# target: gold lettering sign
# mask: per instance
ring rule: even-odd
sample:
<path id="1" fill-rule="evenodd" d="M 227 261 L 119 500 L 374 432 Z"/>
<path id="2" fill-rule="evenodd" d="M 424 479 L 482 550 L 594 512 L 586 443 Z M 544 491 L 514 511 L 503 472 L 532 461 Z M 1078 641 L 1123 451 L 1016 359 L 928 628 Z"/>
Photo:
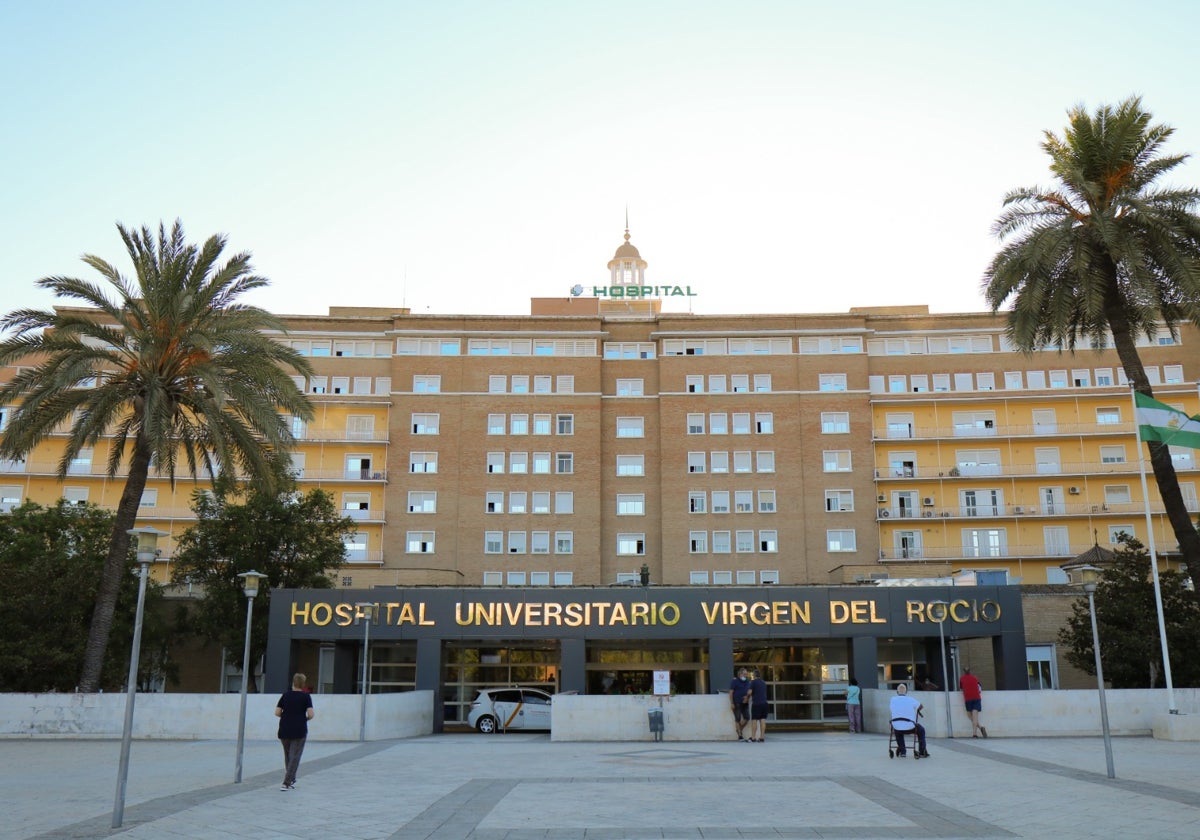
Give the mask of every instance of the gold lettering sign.
<path id="1" fill-rule="evenodd" d="M 909 623 L 940 623 L 948 620 L 955 623 L 982 622 L 993 623 L 1000 620 L 1002 610 L 999 603 L 991 599 L 982 601 L 959 598 L 949 602 L 934 601 L 929 603 L 913 600 L 906 601 L 906 618 Z"/>
<path id="2" fill-rule="evenodd" d="M 701 606 L 706 623 L 711 626 L 716 624 L 725 625 L 741 624 L 770 625 L 811 624 L 811 610 L 810 603 L 806 601 L 802 603 L 791 601 L 757 602 L 749 603 L 738 601 L 723 601 L 721 602 L 702 602 Z"/>
<path id="3" fill-rule="evenodd" d="M 458 626 L 539 627 L 626 626 L 675 625 L 680 619 L 682 613 L 676 603 L 635 602 L 630 604 L 618 602 L 568 602 L 564 604 L 535 602 L 457 602 L 455 606 L 455 622 Z"/>

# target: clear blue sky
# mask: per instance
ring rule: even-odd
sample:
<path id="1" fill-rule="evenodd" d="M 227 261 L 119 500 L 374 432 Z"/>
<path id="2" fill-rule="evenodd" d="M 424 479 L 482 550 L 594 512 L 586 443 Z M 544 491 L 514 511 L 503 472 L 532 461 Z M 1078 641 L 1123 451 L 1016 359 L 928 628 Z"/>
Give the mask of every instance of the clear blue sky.
<path id="1" fill-rule="evenodd" d="M 1070 105 L 1112 103 L 1137 92 L 1157 119 L 1178 129 L 1169 151 L 1200 153 L 1199 4 L 1176 2 L 754 2 L 128 2 L 9 2 L 0 2 L 2 112 L 0 137 L 3 310 L 52 302 L 32 284 L 46 274 L 94 276 L 78 257 L 90 252 L 129 268 L 114 227 L 182 219 L 191 240 L 222 232 L 273 284 L 250 300 L 281 313 L 324 313 L 330 305 L 410 306 L 414 312 L 524 313 L 533 296 L 566 296 L 572 284 L 605 284 L 606 263 L 621 240 L 627 204 L 634 242 L 649 263 L 648 282 L 693 286 L 695 312 L 836 312 L 863 305 L 927 303 L 938 312 L 982 310 L 978 280 L 997 246 L 989 231 L 1007 189 L 1048 182 L 1041 130 L 1061 130 Z M 1190 162 L 1171 183 L 1196 184 L 1200 170 Z"/>

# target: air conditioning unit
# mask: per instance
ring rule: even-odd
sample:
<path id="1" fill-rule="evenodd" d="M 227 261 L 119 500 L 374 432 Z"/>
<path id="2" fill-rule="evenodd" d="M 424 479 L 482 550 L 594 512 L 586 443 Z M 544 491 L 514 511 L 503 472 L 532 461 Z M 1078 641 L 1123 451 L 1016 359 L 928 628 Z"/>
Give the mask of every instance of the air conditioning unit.
<path id="1" fill-rule="evenodd" d="M 1080 495 L 1080 488 L 1076 486 L 1071 486 L 1068 491 L 1070 495 Z"/>
<path id="2" fill-rule="evenodd" d="M 890 517 L 890 510 L 886 508 L 880 508 L 879 511 L 879 516 L 882 518 L 886 518 Z"/>
<path id="3" fill-rule="evenodd" d="M 930 518 L 934 515 L 932 511 L 926 511 L 921 514 L 925 518 Z"/>
<path id="4" fill-rule="evenodd" d="M 1022 506 L 1015 506 L 1013 511 L 1017 514 L 1022 514 L 1025 512 L 1025 508 Z"/>
<path id="5" fill-rule="evenodd" d="M 923 506 L 930 507 L 934 506 L 935 503 L 933 497 L 924 497 L 922 501 Z"/>
<path id="6" fill-rule="evenodd" d="M 887 502 L 887 496 L 883 494 L 877 495 L 877 503 L 883 504 Z"/>

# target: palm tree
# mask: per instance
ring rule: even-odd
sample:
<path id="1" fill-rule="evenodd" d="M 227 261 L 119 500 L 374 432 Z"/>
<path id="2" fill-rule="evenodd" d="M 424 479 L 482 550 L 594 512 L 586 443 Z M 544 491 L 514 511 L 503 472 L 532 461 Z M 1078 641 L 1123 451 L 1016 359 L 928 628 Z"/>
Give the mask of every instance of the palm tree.
<path id="1" fill-rule="evenodd" d="M 0 439 L 0 457 L 23 459 L 50 434 L 63 433 L 67 439 L 57 470 L 60 481 L 78 452 L 106 437 L 110 443 L 106 473 L 112 478 L 127 463 L 127 471 L 92 616 L 79 686 L 84 692 L 98 689 L 120 581 L 130 567 L 130 535 L 151 466 L 174 482 L 178 466 L 195 480 L 201 466 L 214 476 L 224 467 L 251 476 L 274 476 L 271 465 L 286 457 L 293 439 L 281 411 L 309 419 L 313 410 L 284 368 L 309 373 L 307 361 L 263 332 L 283 329 L 282 323 L 268 312 L 236 302 L 242 294 L 269 282 L 252 273 L 249 254 L 241 253 L 218 265 L 226 239 L 213 235 L 200 247 L 187 244 L 178 219 L 168 233 L 160 223 L 157 242 L 149 229 L 118 229 L 135 268 L 136 280 L 130 283 L 112 264 L 89 254 L 82 259 L 106 280 L 116 298 L 110 301 L 102 284 L 57 275 L 38 280 L 39 286 L 87 307 L 55 307 L 54 311 L 20 309 L 0 319 L 0 329 L 10 333 L 0 345 L 0 365 L 28 364 L 0 389 L 0 406 L 15 406 Z"/>
<path id="2" fill-rule="evenodd" d="M 1163 155 L 1160 150 L 1175 130 L 1165 125 L 1153 125 L 1138 96 L 1130 98 L 1115 107 L 1102 106 L 1092 115 L 1079 106 L 1069 111 L 1069 123 L 1061 138 L 1047 130 L 1043 143 L 1056 183 L 1051 188 L 1020 188 L 1009 193 L 992 230 L 1004 244 L 983 277 L 983 294 L 994 312 L 1011 299 L 1007 334 L 1018 349 L 1027 353 L 1054 345 L 1073 352 L 1081 336 L 1102 347 L 1109 335 L 1133 389 L 1150 397 L 1152 389 L 1134 342 L 1139 332 L 1152 338 L 1161 322 L 1173 333 L 1180 322 L 1200 323 L 1200 190 L 1156 187 L 1156 181 L 1184 161 L 1188 155 Z M 1150 459 L 1164 506 L 1186 562 L 1200 569 L 1200 537 L 1188 514 L 1167 446 L 1151 442 Z"/>

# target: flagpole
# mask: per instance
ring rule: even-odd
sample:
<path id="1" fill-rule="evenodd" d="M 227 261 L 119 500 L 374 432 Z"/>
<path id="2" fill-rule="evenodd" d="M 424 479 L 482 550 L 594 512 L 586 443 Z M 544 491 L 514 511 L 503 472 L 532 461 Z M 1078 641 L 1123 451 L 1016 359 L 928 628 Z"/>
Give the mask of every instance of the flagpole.
<path id="1" fill-rule="evenodd" d="M 1144 502 L 1144 510 L 1157 615 L 1169 709 L 1169 714 L 1178 714 L 1173 691 L 1173 684 L 1158 566 L 1154 530 L 1152 521 L 1145 462 L 1145 451 L 1143 447 L 1138 420 L 1136 393 L 1131 382 L 1131 398 L 1135 428 L 1135 433 L 1138 443 L 1140 478 Z M 1169 446 L 1165 443 L 1159 444 L 1163 446 Z"/>

